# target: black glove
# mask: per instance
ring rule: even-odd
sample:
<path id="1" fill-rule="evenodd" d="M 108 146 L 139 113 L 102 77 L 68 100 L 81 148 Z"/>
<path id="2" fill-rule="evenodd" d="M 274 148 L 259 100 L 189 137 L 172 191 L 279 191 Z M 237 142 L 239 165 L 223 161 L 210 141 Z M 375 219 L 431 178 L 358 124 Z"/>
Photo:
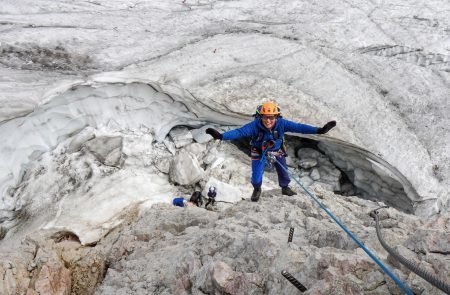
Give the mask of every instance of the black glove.
<path id="1" fill-rule="evenodd" d="M 334 127 L 336 126 L 336 121 L 331 121 L 327 123 L 324 126 L 317 129 L 317 134 L 324 134 L 326 133 Z"/>
<path id="2" fill-rule="evenodd" d="M 206 133 L 210 135 L 216 140 L 222 140 L 222 134 L 216 130 L 212 128 L 207 128 L 206 131 Z"/>

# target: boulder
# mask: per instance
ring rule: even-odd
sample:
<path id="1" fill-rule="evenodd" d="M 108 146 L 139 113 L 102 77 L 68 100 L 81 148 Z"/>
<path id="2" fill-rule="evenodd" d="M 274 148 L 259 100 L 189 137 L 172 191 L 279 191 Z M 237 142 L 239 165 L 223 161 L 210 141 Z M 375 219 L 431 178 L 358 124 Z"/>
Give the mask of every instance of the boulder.
<path id="1" fill-rule="evenodd" d="M 207 128 L 218 128 L 215 126 L 210 125 L 206 125 L 198 129 L 194 129 L 190 131 L 193 137 L 193 140 L 198 143 L 205 143 L 213 139 L 210 135 L 205 132 Z"/>
<path id="2" fill-rule="evenodd" d="M 73 138 L 69 144 L 67 148 L 67 153 L 73 153 L 79 151 L 84 143 L 95 138 L 94 129 L 91 127 L 87 127 L 80 132 L 76 135 Z"/>
<path id="3" fill-rule="evenodd" d="M 316 168 L 315 168 L 311 171 L 310 176 L 310 178 L 315 181 L 319 180 L 320 178 L 320 174 L 318 169 Z"/>
<path id="4" fill-rule="evenodd" d="M 27 269 L 27 259 L 31 260 L 30 256 L 24 259 L 19 257 L 8 258 L 5 254 L 0 256 L 2 262 L 0 265 L 0 294 L 21 294 L 25 293 L 28 288 L 30 281 L 29 273 Z"/>
<path id="5" fill-rule="evenodd" d="M 339 230 L 335 224 L 325 223 L 321 222 L 314 218 L 308 217 L 305 223 L 307 232 L 311 233 L 307 237 L 311 244 L 319 248 L 330 247 L 347 250 L 352 249 L 358 248 L 358 245 L 352 240 L 348 236 L 345 232 Z"/>
<path id="6" fill-rule="evenodd" d="M 317 159 L 322 156 L 322 154 L 316 150 L 311 148 L 302 148 L 298 150 L 296 154 L 297 158 L 302 159 Z"/>
<path id="7" fill-rule="evenodd" d="M 304 265 L 302 272 L 296 278 L 302 282 L 310 282 L 316 281 L 315 287 L 310 289 L 307 293 L 314 294 L 363 294 L 365 290 L 371 290 L 383 284 L 385 279 L 382 274 L 375 270 L 375 263 L 367 256 L 360 255 L 355 251 L 351 253 L 329 248 L 322 248 L 311 253 Z M 317 282 L 319 279 L 321 283 Z"/>
<path id="8" fill-rule="evenodd" d="M 308 169 L 316 166 L 318 162 L 314 159 L 306 158 L 305 159 L 301 159 L 298 163 L 298 164 L 301 168 Z"/>
<path id="9" fill-rule="evenodd" d="M 203 159 L 203 163 L 206 163 L 204 164 L 209 165 L 213 163 L 218 157 L 218 152 L 216 147 L 211 147 L 213 148 L 209 149 L 206 155 Z"/>
<path id="10" fill-rule="evenodd" d="M 193 137 L 191 133 L 187 128 L 183 127 L 177 127 L 172 129 L 169 133 L 170 136 L 174 143 L 176 147 L 176 148 L 180 148 L 189 144 L 193 142 Z"/>
<path id="11" fill-rule="evenodd" d="M 213 177 L 210 177 L 205 186 L 203 190 L 202 195 L 207 196 L 208 190 L 210 186 L 212 186 L 216 187 L 217 196 L 216 197 L 216 201 L 220 201 L 232 203 L 235 203 L 241 200 L 242 200 L 242 196 L 244 195 L 244 192 L 236 186 L 231 185 L 227 183 L 225 183 Z"/>
<path id="12" fill-rule="evenodd" d="M 294 168 L 298 166 L 298 159 L 294 157 L 290 156 L 289 156 L 287 157 L 286 158 L 286 164 L 290 167 Z"/>
<path id="13" fill-rule="evenodd" d="M 71 280 L 70 271 L 64 267 L 60 260 L 54 260 L 42 266 L 34 284 L 37 294 L 62 295 L 67 295 L 71 294 Z"/>
<path id="14" fill-rule="evenodd" d="M 196 143 L 192 143 L 190 144 L 185 146 L 183 149 L 188 152 L 196 156 L 197 159 L 201 164 L 202 160 L 202 159 L 206 151 L 206 147 L 204 144 Z"/>
<path id="15" fill-rule="evenodd" d="M 450 230 L 445 230 L 446 226 L 439 225 L 439 221 L 442 219 L 447 220 L 448 223 L 449 218 L 437 218 L 437 219 L 429 223 L 428 226 L 433 225 L 434 227 L 423 229 L 417 229 L 410 238 L 407 239 L 404 244 L 407 248 L 417 253 L 426 253 L 428 252 L 444 254 L 450 254 Z"/>
<path id="16" fill-rule="evenodd" d="M 171 157 L 163 157 L 165 158 L 161 158 L 156 161 L 155 162 L 155 166 L 159 171 L 163 173 L 168 174 L 170 170 L 171 161 Z"/>
<path id="17" fill-rule="evenodd" d="M 180 185 L 191 185 L 197 182 L 202 179 L 204 172 L 199 163 L 196 157 L 192 154 L 186 151 L 181 150 L 172 160 L 170 166 L 169 172 L 169 176 L 171 181 Z"/>
<path id="18" fill-rule="evenodd" d="M 314 182 L 309 176 L 305 175 L 306 176 L 302 176 L 300 179 L 301 183 L 305 186 L 307 187 L 311 185 Z"/>
<path id="19" fill-rule="evenodd" d="M 166 139 L 163 140 L 163 142 L 166 147 L 171 154 L 174 155 L 176 154 L 177 150 L 175 146 L 174 142 L 173 142 L 166 138 Z"/>
<path id="20" fill-rule="evenodd" d="M 122 155 L 123 139 L 121 136 L 113 137 L 101 136 L 88 141 L 84 144 L 89 151 L 103 164 L 109 166 L 113 166 L 117 167 L 122 165 L 124 161 Z"/>
<path id="21" fill-rule="evenodd" d="M 235 272 L 230 266 L 225 263 L 220 261 L 215 261 L 212 266 L 212 278 L 213 284 L 220 293 L 225 294 L 248 294 L 259 293 L 258 290 L 255 290 L 255 286 L 263 286 L 264 284 L 263 280 L 258 274 L 254 273 L 249 273 Z"/>

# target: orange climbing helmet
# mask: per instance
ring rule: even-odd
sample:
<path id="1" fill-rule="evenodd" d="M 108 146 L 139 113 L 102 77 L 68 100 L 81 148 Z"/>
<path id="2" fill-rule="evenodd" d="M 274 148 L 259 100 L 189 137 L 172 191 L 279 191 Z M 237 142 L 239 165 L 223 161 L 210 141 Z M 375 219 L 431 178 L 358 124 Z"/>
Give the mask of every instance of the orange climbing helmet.
<path id="1" fill-rule="evenodd" d="M 280 109 L 276 103 L 274 102 L 272 102 L 268 101 L 270 102 L 265 102 L 261 105 L 257 107 L 257 112 L 256 110 L 257 115 L 270 115 L 276 116 L 280 115 Z"/>

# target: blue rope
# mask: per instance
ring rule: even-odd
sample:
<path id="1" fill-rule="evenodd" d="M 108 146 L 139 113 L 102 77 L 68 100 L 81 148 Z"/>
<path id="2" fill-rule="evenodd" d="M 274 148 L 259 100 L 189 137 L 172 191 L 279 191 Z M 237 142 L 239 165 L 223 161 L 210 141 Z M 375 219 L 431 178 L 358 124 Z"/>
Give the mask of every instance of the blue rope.
<path id="1" fill-rule="evenodd" d="M 277 158 L 269 153 L 268 157 L 272 162 L 276 161 L 303 189 L 331 218 L 356 242 L 360 248 L 362 248 L 369 256 L 371 258 L 381 267 L 383 271 L 391 277 L 394 281 L 405 293 L 409 295 L 414 295 L 410 288 L 406 285 L 391 272 L 372 252 L 361 242 L 327 209 L 324 204 L 321 203 L 314 194 L 310 192 L 307 188 L 305 188 L 301 182 L 289 172 L 289 170 L 280 163 Z"/>

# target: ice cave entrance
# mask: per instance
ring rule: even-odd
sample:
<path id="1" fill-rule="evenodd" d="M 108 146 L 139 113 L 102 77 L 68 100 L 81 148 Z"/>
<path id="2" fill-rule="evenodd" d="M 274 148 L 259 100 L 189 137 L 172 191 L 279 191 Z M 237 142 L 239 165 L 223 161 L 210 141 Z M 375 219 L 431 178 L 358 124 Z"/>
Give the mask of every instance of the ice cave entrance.
<path id="1" fill-rule="evenodd" d="M 95 128 L 106 128 L 115 132 L 126 132 L 137 130 L 154 134 L 155 141 L 163 141 L 174 127 L 185 126 L 191 129 L 198 129 L 206 125 L 229 127 L 238 126 L 253 119 L 250 115 L 237 114 L 228 111 L 219 104 L 201 102 L 187 91 L 171 85 L 164 85 L 136 79 L 98 76 L 87 81 L 70 83 L 60 87 L 44 99 L 44 103 L 23 117 L 12 119 L 2 124 L 0 135 L 4 139 L 0 162 L 5 166 L 0 171 L 0 188 L 3 195 L 8 195 L 11 189 L 18 186 L 28 164 L 43 153 L 53 150 L 57 144 L 77 134 L 88 126 Z M 399 171 L 377 156 L 364 149 L 330 137 L 309 136 L 305 137 L 286 136 L 289 155 L 288 162 L 293 173 L 299 177 L 307 186 L 318 181 L 327 188 L 343 195 L 356 195 L 366 199 L 379 201 L 408 213 L 413 213 L 413 204 L 417 194 L 409 182 Z M 234 143 L 246 151 L 248 143 L 240 141 Z M 26 145 L 17 147 L 17 138 Z M 11 130 L 15 130 L 15 136 L 7 136 Z"/>

